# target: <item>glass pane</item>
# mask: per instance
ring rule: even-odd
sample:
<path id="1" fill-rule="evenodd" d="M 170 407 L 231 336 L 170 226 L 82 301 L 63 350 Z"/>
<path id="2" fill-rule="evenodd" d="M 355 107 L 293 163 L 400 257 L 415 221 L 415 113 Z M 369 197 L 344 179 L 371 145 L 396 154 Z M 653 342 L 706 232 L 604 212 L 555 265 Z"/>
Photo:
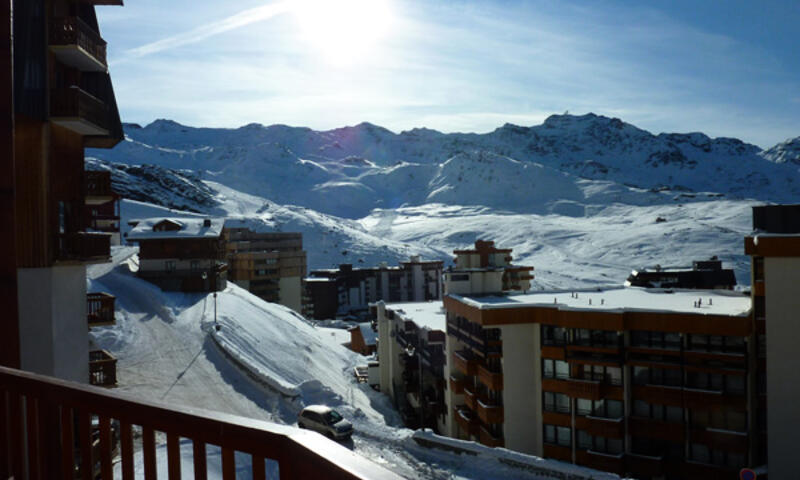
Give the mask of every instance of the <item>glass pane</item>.
<path id="1" fill-rule="evenodd" d="M 731 430 L 743 432 L 746 431 L 746 412 L 730 411 L 728 413 L 728 423 L 727 428 Z"/>
<path id="2" fill-rule="evenodd" d="M 622 385 L 622 372 L 621 368 L 615 367 L 607 367 L 606 372 L 608 376 L 610 383 L 614 385 Z"/>
<path id="3" fill-rule="evenodd" d="M 608 438 L 607 443 L 608 453 L 615 454 L 622 453 L 623 449 L 623 444 L 622 439 L 618 439 Z"/>
<path id="4" fill-rule="evenodd" d="M 555 369 L 556 377 L 560 379 L 565 379 L 569 377 L 569 366 L 568 362 L 560 360 L 556 360 L 555 365 Z"/>
<path id="5" fill-rule="evenodd" d="M 676 349 L 674 350 L 680 349 L 681 343 L 681 339 L 680 334 L 676 333 L 665 333 L 665 348 L 670 349 Z"/>
<path id="6" fill-rule="evenodd" d="M 666 409 L 666 420 L 672 422 L 683 422 L 683 409 L 679 407 L 667 406 Z"/>
<path id="7" fill-rule="evenodd" d="M 648 336 L 648 332 L 642 331 L 632 331 L 631 336 L 631 345 L 638 347 L 649 347 Z"/>
<path id="8" fill-rule="evenodd" d="M 727 375 L 726 378 L 726 386 L 728 392 L 737 394 L 744 393 L 745 389 L 745 379 L 743 376 L 733 375 Z"/>
<path id="9" fill-rule="evenodd" d="M 691 444 L 691 456 L 693 460 L 705 463 L 709 463 L 709 450 L 707 446 L 702 444 Z"/>
<path id="10" fill-rule="evenodd" d="M 559 412 L 566 413 L 570 413 L 570 397 L 564 394 L 557 394 L 556 396 L 557 408 Z"/>
<path id="11" fill-rule="evenodd" d="M 543 376 L 546 378 L 553 378 L 554 376 L 554 364 L 553 360 L 549 359 L 544 359 L 543 362 Z"/>
<path id="12" fill-rule="evenodd" d="M 554 393 L 548 392 L 544 392 L 544 396 L 545 410 L 548 411 L 555 411 L 555 397 Z"/>
<path id="13" fill-rule="evenodd" d="M 637 366 L 633 366 L 633 383 L 637 385 L 644 385 L 650 382 L 648 377 L 649 373 L 647 367 Z"/>
<path id="14" fill-rule="evenodd" d="M 651 405 L 652 418 L 660 420 L 664 419 L 664 406 L 662 405 L 656 404 Z"/>
<path id="15" fill-rule="evenodd" d="M 544 425 L 545 442 L 550 443 L 556 443 L 555 431 L 555 427 L 552 425 Z"/>
<path id="16" fill-rule="evenodd" d="M 582 399 L 578 398 L 576 407 L 578 415 L 587 415 L 591 413 L 592 406 L 592 402 L 587 399 Z"/>
<path id="17" fill-rule="evenodd" d="M 644 401 L 640 400 L 635 400 L 633 405 L 634 409 L 634 415 L 637 416 L 646 418 L 650 416 L 650 408 L 649 404 Z"/>
<path id="18" fill-rule="evenodd" d="M 580 448 L 589 449 L 593 448 L 592 439 L 591 435 L 586 432 L 582 430 L 578 430 L 578 447 Z"/>
<path id="19" fill-rule="evenodd" d="M 623 417 L 623 402 L 616 400 L 606 400 L 607 408 L 607 414 L 609 418 L 619 418 Z"/>
<path id="20" fill-rule="evenodd" d="M 558 440 L 558 444 L 564 446 L 571 446 L 571 432 L 570 428 L 566 427 L 557 427 Z"/>

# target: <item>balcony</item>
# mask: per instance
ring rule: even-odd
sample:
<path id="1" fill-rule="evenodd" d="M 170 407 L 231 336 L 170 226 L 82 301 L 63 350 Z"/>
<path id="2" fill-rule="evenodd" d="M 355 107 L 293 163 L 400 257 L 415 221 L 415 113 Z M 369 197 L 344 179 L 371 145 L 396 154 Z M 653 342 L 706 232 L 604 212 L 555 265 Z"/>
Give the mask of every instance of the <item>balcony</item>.
<path id="1" fill-rule="evenodd" d="M 57 240 L 57 258 L 61 261 L 70 261 L 88 263 L 102 263 L 110 261 L 110 235 L 106 233 L 97 233 L 76 232 L 72 233 L 59 234 Z"/>
<path id="2" fill-rule="evenodd" d="M 502 406 L 488 403 L 485 403 L 479 399 L 477 402 L 477 414 L 479 419 L 486 424 L 500 424 L 504 422 L 504 409 Z"/>
<path id="3" fill-rule="evenodd" d="M 500 372 L 496 372 L 489 369 L 483 365 L 478 366 L 478 378 L 481 383 L 490 389 L 496 391 L 503 391 L 503 374 Z"/>
<path id="4" fill-rule="evenodd" d="M 627 470 L 637 476 L 645 476 L 656 477 L 664 475 L 664 461 L 662 457 L 657 457 L 633 454 L 627 454 L 625 458 Z"/>
<path id="5" fill-rule="evenodd" d="M 464 386 L 463 388 L 464 400 L 466 407 L 473 411 L 473 412 L 477 410 L 477 397 L 475 393 L 471 387 Z"/>
<path id="6" fill-rule="evenodd" d="M 84 171 L 86 192 L 85 205 L 101 205 L 112 201 L 116 199 L 116 194 L 113 192 L 111 184 L 111 175 L 109 171 Z"/>
<path id="7" fill-rule="evenodd" d="M 109 115 L 107 105 L 100 100 L 76 86 L 65 88 L 56 88 L 51 91 L 50 106 L 50 121 L 81 135 L 90 136 L 106 136 L 110 135 Z"/>
<path id="8" fill-rule="evenodd" d="M 453 354 L 454 365 L 456 369 L 465 375 L 470 376 L 476 375 L 477 371 L 477 363 L 470 352 L 458 351 Z"/>
<path id="9" fill-rule="evenodd" d="M 622 474 L 625 467 L 625 462 L 624 455 L 614 455 L 595 452 L 588 450 L 576 450 L 576 464 L 586 466 L 595 469 L 618 474 Z"/>
<path id="10" fill-rule="evenodd" d="M 146 478 L 156 478 L 157 463 L 156 432 L 166 437 L 166 452 L 157 453 L 166 463 L 170 478 L 181 478 L 181 465 L 193 463 L 194 478 L 207 478 L 207 444 L 221 447 L 222 478 L 235 478 L 237 468 L 252 468 L 252 479 L 266 479 L 265 458 L 276 462 L 281 479 L 308 478 L 329 478 L 342 480 L 399 479 L 396 475 L 352 452 L 345 447 L 312 432 L 232 415 L 193 409 L 181 409 L 162 403 L 146 401 L 97 388 L 21 371 L 0 367 L 0 468 L 0 478 L 95 478 L 92 471 L 97 464 L 102 478 L 113 479 L 112 453 L 113 449 L 111 421 L 119 421 L 120 467 L 122 478 L 134 478 L 134 472 L 143 472 Z M 98 426 L 99 448 L 97 457 L 92 456 L 92 424 L 95 419 Z M 179 447 L 183 438 L 189 440 L 194 447 L 188 450 L 192 458 L 183 463 L 180 458 L 188 453 Z M 141 443 L 133 437 L 135 428 Z"/>
<path id="11" fill-rule="evenodd" d="M 453 394 L 462 394 L 464 391 L 464 379 L 455 377 L 451 375 L 449 379 L 449 383 L 450 389 Z"/>
<path id="12" fill-rule="evenodd" d="M 683 423 L 669 422 L 639 417 L 631 416 L 628 420 L 628 425 L 629 433 L 634 436 L 659 439 L 676 443 L 682 443 L 685 439 L 685 428 Z"/>
<path id="13" fill-rule="evenodd" d="M 115 296 L 105 293 L 87 293 L 87 319 L 89 327 L 115 325 L 115 320 L 114 312 L 115 308 Z"/>
<path id="14" fill-rule="evenodd" d="M 591 416 L 577 416 L 575 419 L 575 426 L 576 430 L 584 430 L 591 435 L 612 438 L 620 438 L 624 437 L 624 423 L 622 418 L 614 419 L 609 419 Z"/>
<path id="15" fill-rule="evenodd" d="M 479 430 L 479 439 L 480 443 L 486 446 L 494 448 L 497 447 L 504 447 L 504 439 L 501 437 L 497 437 L 492 434 L 486 427 L 480 425 Z"/>
<path id="16" fill-rule="evenodd" d="M 479 421 L 470 410 L 460 409 L 456 409 L 454 416 L 462 431 L 467 435 L 471 435 L 475 436 L 479 435 Z"/>
<path id="17" fill-rule="evenodd" d="M 566 394 L 571 397 L 576 398 L 580 398 L 592 400 L 599 400 L 603 398 L 603 384 L 598 381 L 594 381 L 570 378 L 566 382 Z"/>
<path id="18" fill-rule="evenodd" d="M 116 386 L 117 382 L 116 375 L 116 358 L 106 350 L 95 350 L 90 352 L 89 372 L 90 376 L 90 384 L 96 386 L 111 387 Z"/>
<path id="19" fill-rule="evenodd" d="M 50 26 L 49 49 L 61 63 L 81 71 L 105 72 L 107 68 L 106 53 L 106 42 L 100 37 L 99 33 L 95 31 L 78 17 L 60 17 L 53 19 Z"/>

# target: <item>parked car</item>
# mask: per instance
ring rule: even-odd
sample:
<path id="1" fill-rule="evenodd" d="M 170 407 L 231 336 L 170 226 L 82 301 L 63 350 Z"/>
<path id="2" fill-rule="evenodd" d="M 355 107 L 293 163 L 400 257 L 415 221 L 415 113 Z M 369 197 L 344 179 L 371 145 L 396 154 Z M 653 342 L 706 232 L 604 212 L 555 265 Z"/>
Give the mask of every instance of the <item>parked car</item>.
<path id="1" fill-rule="evenodd" d="M 309 429 L 338 440 L 349 438 L 353 432 L 353 428 L 352 424 L 341 416 L 338 412 L 327 406 L 321 405 L 311 405 L 304 408 L 298 416 L 298 427 Z"/>

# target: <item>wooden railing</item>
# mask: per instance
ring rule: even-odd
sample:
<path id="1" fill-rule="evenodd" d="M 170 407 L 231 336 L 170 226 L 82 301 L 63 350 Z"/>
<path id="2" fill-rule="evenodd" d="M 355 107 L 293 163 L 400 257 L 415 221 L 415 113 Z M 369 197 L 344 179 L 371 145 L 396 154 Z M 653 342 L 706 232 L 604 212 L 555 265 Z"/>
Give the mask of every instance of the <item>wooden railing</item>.
<path id="1" fill-rule="evenodd" d="M 53 19 L 51 23 L 49 40 L 51 45 L 74 45 L 82 49 L 105 66 L 107 64 L 106 53 L 106 43 L 101 37 L 98 32 L 94 31 L 90 26 L 77 17 L 61 17 Z"/>
<path id="2" fill-rule="evenodd" d="M 95 293 L 87 293 L 87 319 L 89 327 L 108 325 L 113 325 L 115 322 L 114 312 L 115 308 L 115 296 L 101 292 Z"/>
<path id="3" fill-rule="evenodd" d="M 117 382 L 116 373 L 116 358 L 109 352 L 105 350 L 94 350 L 90 351 L 89 364 L 90 384 L 97 386 L 109 387 L 116 386 Z"/>
<path id="4" fill-rule="evenodd" d="M 50 108 L 50 116 L 53 118 L 78 118 L 86 121 L 102 129 L 107 130 L 110 128 L 108 109 L 105 103 L 76 86 L 72 86 L 67 88 L 56 88 L 51 91 Z"/>
<path id="5" fill-rule="evenodd" d="M 351 480 L 382 479 L 399 479 L 399 477 L 318 434 L 286 426 L 220 413 L 170 406 L 156 402 L 148 402 L 93 387 L 12 369 L 0 367 L 0 478 L 93 479 L 96 470 L 103 479 L 113 479 L 111 422 L 118 423 L 122 480 L 133 479 L 135 470 L 143 471 L 145 479 L 156 479 L 156 431 L 166 435 L 166 462 L 170 479 L 181 478 L 181 438 L 192 442 L 191 459 L 195 479 L 207 479 L 206 445 L 215 445 L 221 447 L 222 479 L 227 480 L 236 478 L 237 462 L 235 451 L 248 455 L 253 479 L 266 479 L 265 459 L 275 460 L 281 479 L 298 479 L 317 478 Z M 141 445 L 134 446 L 134 430 L 141 433 Z M 100 447 L 93 452 L 93 435 L 96 431 Z M 141 451 L 143 455 L 134 457 L 134 450 Z M 98 427 L 93 433 L 93 419 Z M 241 454 L 238 467 L 243 467 Z"/>
<path id="6" fill-rule="evenodd" d="M 107 260 L 110 256 L 110 235 L 105 233 L 72 232 L 58 235 L 58 260 L 88 261 L 95 260 Z"/>

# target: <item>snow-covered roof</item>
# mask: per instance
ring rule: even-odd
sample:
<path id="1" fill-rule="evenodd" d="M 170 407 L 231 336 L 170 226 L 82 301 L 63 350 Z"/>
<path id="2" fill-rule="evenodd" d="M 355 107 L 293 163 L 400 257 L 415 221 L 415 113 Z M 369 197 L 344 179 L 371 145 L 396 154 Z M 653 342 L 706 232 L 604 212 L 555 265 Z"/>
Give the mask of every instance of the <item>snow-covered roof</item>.
<path id="1" fill-rule="evenodd" d="M 357 324 L 360 330 L 366 346 L 377 345 L 378 333 L 373 330 L 370 322 L 365 322 Z"/>
<path id="2" fill-rule="evenodd" d="M 751 307 L 751 298 L 739 292 L 725 290 L 661 289 L 613 286 L 593 289 L 573 290 L 541 291 L 503 296 L 462 296 L 450 294 L 450 296 L 470 305 L 483 309 L 515 308 L 532 306 L 553 307 L 563 310 L 593 310 L 610 312 L 621 311 L 657 311 L 712 315 L 743 316 L 749 314 Z"/>
<path id="3" fill-rule="evenodd" d="M 414 322 L 420 328 L 425 328 L 432 330 L 446 331 L 446 315 L 441 301 L 431 301 L 427 302 L 397 303 L 386 305 L 386 310 L 391 310 L 400 315 L 403 319 Z"/>
<path id="4" fill-rule="evenodd" d="M 127 239 L 132 240 L 166 239 L 181 238 L 211 238 L 220 237 L 224 223 L 224 219 L 220 218 L 188 218 L 184 217 L 178 218 L 156 217 L 154 218 L 140 219 L 136 225 L 127 235 Z M 168 225 L 170 228 L 156 230 L 153 228 L 159 225 Z"/>

